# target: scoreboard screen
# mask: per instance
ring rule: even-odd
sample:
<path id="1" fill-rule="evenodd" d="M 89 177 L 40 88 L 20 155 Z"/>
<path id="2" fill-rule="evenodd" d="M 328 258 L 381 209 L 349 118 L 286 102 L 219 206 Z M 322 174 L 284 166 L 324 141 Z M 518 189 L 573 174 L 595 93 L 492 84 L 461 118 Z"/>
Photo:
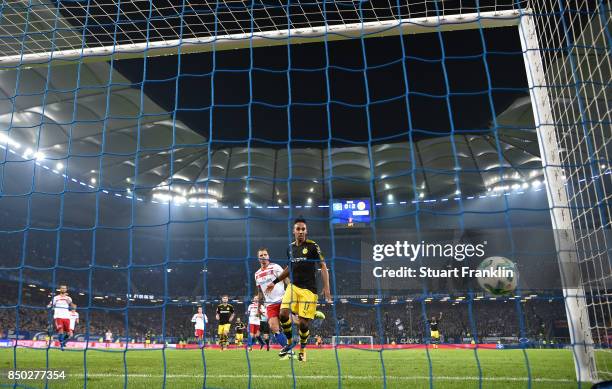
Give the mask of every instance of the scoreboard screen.
<path id="1" fill-rule="evenodd" d="M 337 227 L 362 227 L 367 226 L 370 222 L 371 214 L 370 203 L 369 199 L 357 199 L 355 200 L 334 200 L 332 203 L 332 224 Z"/>

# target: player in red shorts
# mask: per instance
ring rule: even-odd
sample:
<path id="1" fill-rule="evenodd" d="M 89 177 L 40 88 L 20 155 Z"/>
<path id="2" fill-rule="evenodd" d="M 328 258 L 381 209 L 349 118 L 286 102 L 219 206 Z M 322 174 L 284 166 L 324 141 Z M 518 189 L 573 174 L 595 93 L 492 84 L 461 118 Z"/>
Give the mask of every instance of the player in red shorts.
<path id="1" fill-rule="evenodd" d="M 255 274 L 255 280 L 258 291 L 259 301 L 266 304 L 265 305 L 269 326 L 277 343 L 284 347 L 288 344 L 288 340 L 280 328 L 279 315 L 281 302 L 285 291 L 285 285 L 288 281 L 277 283 L 270 292 L 266 292 L 266 287 L 270 284 L 283 272 L 283 268 L 277 264 L 271 263 L 268 249 L 264 247 L 258 250 L 258 259 L 260 264 L 260 268 Z"/>
<path id="2" fill-rule="evenodd" d="M 198 341 L 199 347 L 202 348 L 204 347 L 204 334 L 205 326 L 208 322 L 207 316 L 203 313 L 203 309 L 200 305 L 197 310 L 197 313 L 193 315 L 191 320 L 194 324 L 195 330 L 195 336 Z"/>
<path id="3" fill-rule="evenodd" d="M 260 321 L 262 310 L 264 309 L 262 305 L 260 305 L 258 296 L 254 296 L 252 302 L 247 309 L 248 320 L 249 324 L 249 331 L 248 348 L 250 352 L 252 349 L 252 344 L 256 338 L 260 345 L 261 350 L 265 345 L 260 333 Z"/>
<path id="4" fill-rule="evenodd" d="M 70 331 L 69 335 L 71 338 L 74 334 L 74 331 L 77 323 L 78 325 L 79 323 L 79 315 L 77 311 L 76 310 L 76 304 L 73 309 L 70 312 Z"/>
<path id="5" fill-rule="evenodd" d="M 55 295 L 52 300 L 48 305 L 47 308 L 53 308 L 54 312 L 53 317 L 56 331 L 58 332 L 58 338 L 61 350 L 63 350 L 69 337 L 70 329 L 70 308 L 76 309 L 76 305 L 72 301 L 71 297 L 67 293 L 67 285 L 60 285 L 59 294 Z"/>

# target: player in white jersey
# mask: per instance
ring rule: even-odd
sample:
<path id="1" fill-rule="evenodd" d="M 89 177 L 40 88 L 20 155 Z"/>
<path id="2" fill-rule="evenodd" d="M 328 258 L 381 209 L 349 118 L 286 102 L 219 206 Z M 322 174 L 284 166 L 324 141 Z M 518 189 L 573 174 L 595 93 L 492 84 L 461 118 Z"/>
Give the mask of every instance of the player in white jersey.
<path id="1" fill-rule="evenodd" d="M 283 282 L 276 283 L 273 289 L 268 293 L 265 288 L 274 281 L 283 271 L 282 267 L 276 264 L 270 262 L 269 251 L 267 248 L 260 248 L 258 251 L 258 259 L 260 264 L 260 268 L 255 274 L 255 280 L 257 287 L 260 302 L 265 302 L 265 306 L 268 320 L 268 324 L 277 342 L 284 348 L 287 344 L 287 339 L 280 328 L 279 315 L 281 303 L 285 290 L 285 284 L 288 283 L 288 278 Z"/>
<path id="2" fill-rule="evenodd" d="M 58 338 L 62 351 L 69 337 L 70 329 L 70 307 L 76 307 L 67 293 L 67 285 L 60 285 L 59 294 L 55 295 L 52 300 L 48 305 L 47 308 L 53 308 L 54 312 L 53 317 L 56 331 L 58 332 Z"/>
<path id="3" fill-rule="evenodd" d="M 260 332 L 266 347 L 267 351 L 270 351 L 270 330 L 268 322 L 267 314 L 266 310 L 262 305 L 263 310 L 262 308 L 260 319 Z M 262 347 L 259 349 L 263 349 L 263 345 Z"/>
<path id="4" fill-rule="evenodd" d="M 76 305 L 75 305 L 73 310 L 70 311 L 70 319 L 69 317 L 70 323 L 70 330 L 69 334 L 71 338 L 74 334 L 75 327 L 79 322 L 79 314 L 76 309 Z"/>
<path id="5" fill-rule="evenodd" d="M 259 296 L 254 296 L 252 302 L 247 309 L 248 320 L 249 324 L 249 331 L 248 348 L 250 352 L 255 338 L 260 343 L 260 349 L 262 349 L 264 345 L 264 342 L 260 334 L 260 318 L 264 307 L 260 304 L 259 300 Z"/>
<path id="6" fill-rule="evenodd" d="M 203 312 L 203 307 L 198 307 L 196 315 L 195 313 L 190 321 L 194 323 L 195 331 L 195 336 L 198 341 L 199 347 L 202 348 L 205 346 L 203 341 L 204 337 L 205 326 L 208 322 L 207 316 Z"/>

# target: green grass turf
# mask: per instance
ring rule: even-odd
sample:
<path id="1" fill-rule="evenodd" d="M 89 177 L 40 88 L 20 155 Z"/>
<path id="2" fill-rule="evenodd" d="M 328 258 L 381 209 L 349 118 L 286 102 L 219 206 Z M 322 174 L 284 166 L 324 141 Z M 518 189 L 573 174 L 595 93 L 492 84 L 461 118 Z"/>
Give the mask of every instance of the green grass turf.
<path id="1" fill-rule="evenodd" d="M 482 388 L 528 388 L 527 358 L 530 366 L 532 388 L 576 388 L 571 350 L 498 350 L 479 350 L 477 354 L 482 371 Z M 337 353 L 343 388 L 368 388 L 383 387 L 383 376 L 387 378 L 386 383 L 388 388 L 429 388 L 429 365 L 426 350 L 385 350 L 382 354 L 385 370 L 383 374 L 380 352 L 365 350 L 341 349 Z M 474 350 L 429 350 L 434 388 L 479 388 L 479 374 Z M 206 386 L 210 388 L 247 388 L 249 373 L 245 350 L 207 350 L 205 354 L 207 373 Z M 293 362 L 297 388 L 338 388 L 338 369 L 334 350 L 309 349 L 307 363 Z M 203 386 L 203 358 L 200 350 L 165 350 L 167 388 L 197 388 Z M 254 351 L 249 354 L 252 388 L 291 388 L 293 384 L 292 362 L 279 360 L 275 352 Z M 109 388 L 124 387 L 124 352 L 89 350 L 86 355 L 88 377 L 87 388 Z M 163 383 L 164 357 L 160 350 L 130 351 L 126 353 L 128 388 L 161 388 Z M 49 381 L 49 388 L 80 388 L 84 386 L 84 352 L 50 350 L 48 354 L 49 369 L 66 370 L 67 379 L 62 381 Z M 45 369 L 47 350 L 17 349 L 17 370 Z M 12 386 L 12 381 L 8 381 L 6 370 L 13 367 L 13 349 L 2 349 L 0 354 L 1 387 Z M 599 363 L 609 371 L 612 361 L 610 353 L 598 352 Z M 44 381 L 21 381 L 26 387 L 45 388 Z"/>

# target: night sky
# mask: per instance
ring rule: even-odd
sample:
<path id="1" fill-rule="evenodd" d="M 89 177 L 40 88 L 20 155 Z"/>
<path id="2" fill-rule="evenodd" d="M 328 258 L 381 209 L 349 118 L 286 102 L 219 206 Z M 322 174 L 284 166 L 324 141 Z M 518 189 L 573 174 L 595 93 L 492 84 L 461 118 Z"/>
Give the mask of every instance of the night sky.
<path id="1" fill-rule="evenodd" d="M 498 115 L 518 97 L 527 95 L 527 84 L 517 28 L 510 27 L 483 30 L 473 30 L 332 42 L 327 45 L 320 43 L 238 50 L 150 58 L 146 60 L 145 93 L 169 112 L 176 110 L 177 118 L 207 138 L 212 137 L 215 146 L 222 147 L 229 141 L 245 145 L 249 138 L 256 144 L 283 147 L 289 136 L 298 146 L 325 147 L 329 137 L 336 146 L 367 142 L 370 138 L 374 142 L 394 142 L 448 134 L 452 131 L 463 133 L 487 133 L 492 117 L 491 100 Z M 139 88 L 143 77 L 144 59 L 115 61 L 114 66 Z M 446 78 L 451 91 L 447 95 Z M 489 82 L 485 62 L 489 72 Z"/>

